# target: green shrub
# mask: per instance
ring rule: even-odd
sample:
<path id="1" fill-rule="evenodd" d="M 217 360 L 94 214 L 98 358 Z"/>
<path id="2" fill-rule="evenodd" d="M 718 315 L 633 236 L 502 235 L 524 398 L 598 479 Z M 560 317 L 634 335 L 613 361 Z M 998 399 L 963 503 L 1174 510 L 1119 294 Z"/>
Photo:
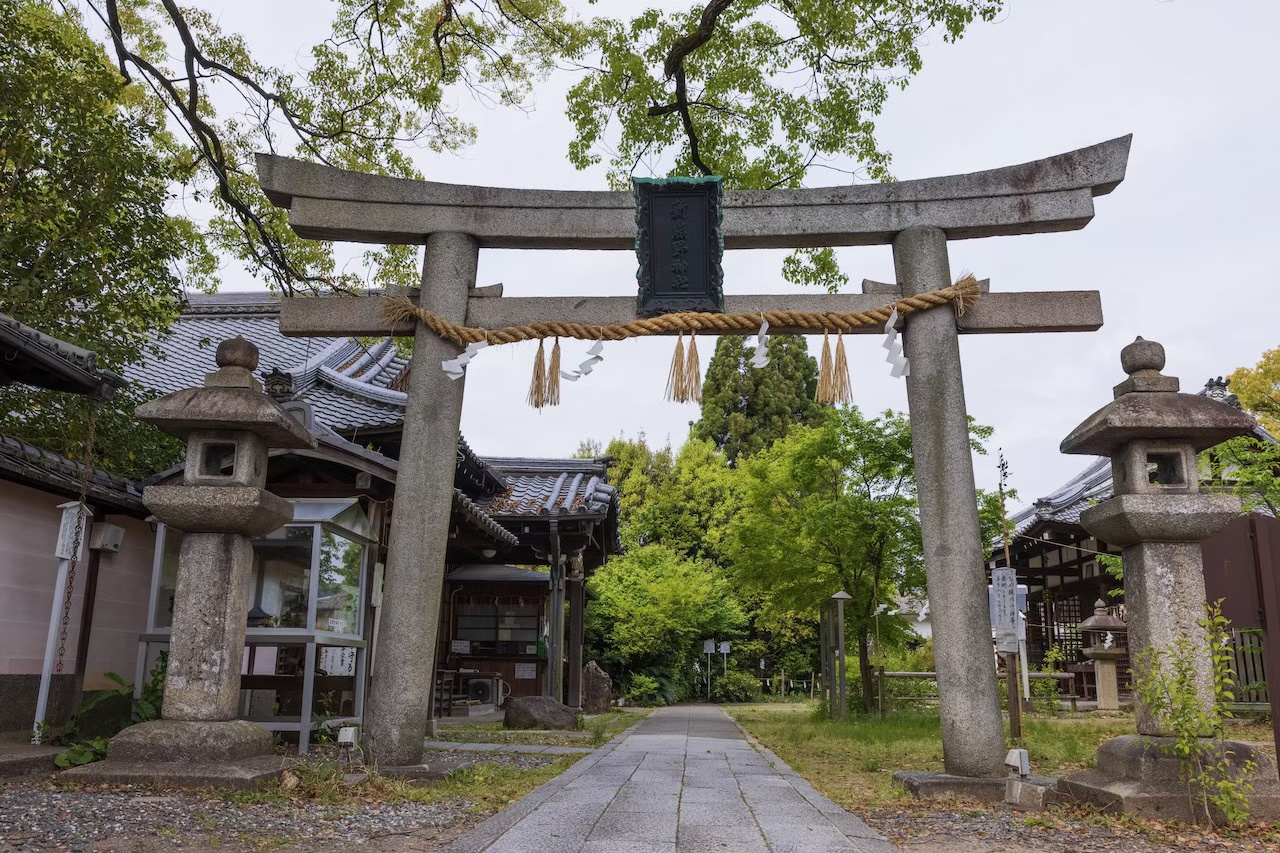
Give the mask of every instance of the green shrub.
<path id="1" fill-rule="evenodd" d="M 752 674 L 739 671 L 731 671 L 720 676 L 714 681 L 712 691 L 712 699 L 717 702 L 726 703 L 735 703 L 755 701 L 761 696 L 760 681 Z"/>
<path id="2" fill-rule="evenodd" d="M 640 705 L 650 705 L 659 703 L 659 683 L 657 679 L 651 676 L 642 674 L 633 674 L 626 696 L 630 703 Z"/>

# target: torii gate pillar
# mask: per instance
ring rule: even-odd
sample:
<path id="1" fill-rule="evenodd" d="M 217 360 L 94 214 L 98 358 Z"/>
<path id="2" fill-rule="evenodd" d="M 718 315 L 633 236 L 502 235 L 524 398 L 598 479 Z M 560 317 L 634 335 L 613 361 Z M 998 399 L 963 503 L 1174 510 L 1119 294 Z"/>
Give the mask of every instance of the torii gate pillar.
<path id="1" fill-rule="evenodd" d="M 405 412 L 395 502 L 384 580 L 379 634 L 394 641 L 382 643 L 374 659 L 371 687 L 366 704 L 363 737 L 366 751 L 381 767 L 415 765 L 421 762 L 433 680 L 437 637 L 465 379 L 453 381 L 436 366 L 442 361 L 458 356 L 458 349 L 419 324 L 414 333 L 414 368 L 410 373 L 409 402 Z M 469 292 L 474 286 L 478 262 L 478 244 L 474 237 L 445 231 L 427 236 L 419 304 L 453 322 L 465 322 Z"/>
<path id="2" fill-rule="evenodd" d="M 910 361 L 907 389 L 930 611 L 933 628 L 945 767 L 949 774 L 974 777 L 1003 776 L 1004 732 L 991 655 L 981 652 L 991 647 L 990 622 L 966 407 L 955 317 L 949 309 L 914 313 L 906 319 L 904 349 Z M 951 284 L 946 235 L 940 228 L 906 229 L 894 238 L 893 253 L 897 280 L 905 297 Z"/>

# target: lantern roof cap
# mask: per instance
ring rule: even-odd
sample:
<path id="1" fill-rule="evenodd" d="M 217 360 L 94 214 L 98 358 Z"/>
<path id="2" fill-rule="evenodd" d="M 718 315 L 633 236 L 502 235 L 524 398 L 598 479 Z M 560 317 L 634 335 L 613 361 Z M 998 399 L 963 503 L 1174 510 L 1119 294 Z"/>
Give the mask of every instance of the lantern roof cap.
<path id="1" fill-rule="evenodd" d="M 1257 424 L 1251 416 L 1229 405 L 1202 395 L 1178 393 L 1178 378 L 1165 376 L 1160 372 L 1165 362 L 1164 348 L 1159 343 L 1139 338 L 1122 350 L 1121 362 L 1129 377 L 1115 388 L 1116 399 L 1092 414 L 1062 441 L 1060 449 L 1062 453 L 1110 456 L 1122 445 L 1138 440 L 1190 442 L 1197 453 L 1231 438 L 1251 433 Z"/>
<path id="2" fill-rule="evenodd" d="M 1126 625 L 1123 620 L 1109 613 L 1106 608 L 1105 602 L 1100 599 L 1095 602 L 1094 614 L 1078 624 L 1078 631 L 1107 631 L 1126 630 Z"/>

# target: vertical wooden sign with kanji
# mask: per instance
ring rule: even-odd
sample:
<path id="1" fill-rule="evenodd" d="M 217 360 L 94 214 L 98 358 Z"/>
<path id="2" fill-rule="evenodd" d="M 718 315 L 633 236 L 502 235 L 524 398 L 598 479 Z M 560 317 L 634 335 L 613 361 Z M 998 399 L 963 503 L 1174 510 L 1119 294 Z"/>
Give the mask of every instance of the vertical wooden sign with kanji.
<path id="1" fill-rule="evenodd" d="M 645 317 L 681 311 L 724 312 L 723 282 L 722 179 L 716 176 L 702 178 L 632 179 L 636 208 L 638 279 L 637 316 Z"/>

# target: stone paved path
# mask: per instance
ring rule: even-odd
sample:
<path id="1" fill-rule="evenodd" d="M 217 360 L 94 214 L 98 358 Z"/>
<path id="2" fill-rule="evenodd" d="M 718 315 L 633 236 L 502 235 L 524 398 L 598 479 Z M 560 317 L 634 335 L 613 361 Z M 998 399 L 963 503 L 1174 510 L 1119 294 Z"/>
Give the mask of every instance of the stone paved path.
<path id="1" fill-rule="evenodd" d="M 702 853 L 708 851 L 742 853 L 891 853 L 896 849 L 868 826 L 820 794 L 772 753 L 754 748 L 734 722 L 716 706 L 682 706 L 657 710 L 636 726 L 446 848 L 451 853 Z"/>

